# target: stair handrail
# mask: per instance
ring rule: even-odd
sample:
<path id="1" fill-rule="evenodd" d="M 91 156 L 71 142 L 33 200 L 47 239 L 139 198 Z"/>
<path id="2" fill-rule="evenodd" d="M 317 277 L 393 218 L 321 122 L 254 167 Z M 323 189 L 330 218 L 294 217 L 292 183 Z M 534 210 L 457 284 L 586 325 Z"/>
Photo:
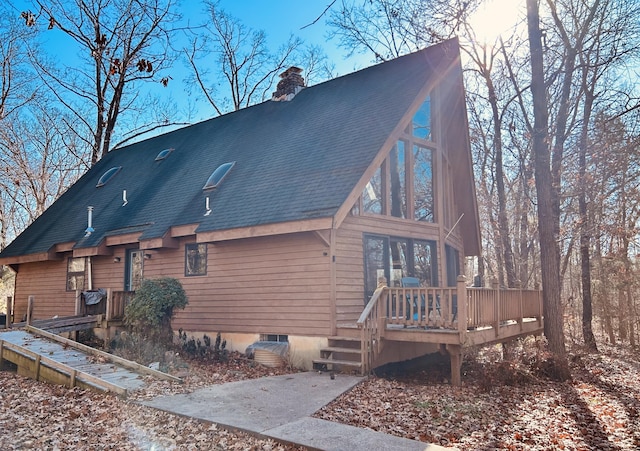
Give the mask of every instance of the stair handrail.
<path id="1" fill-rule="evenodd" d="M 388 290 L 386 279 L 379 281 L 378 287 L 374 292 L 372 296 L 362 312 L 356 324 L 361 332 L 361 366 L 363 374 L 367 374 L 372 368 L 374 363 L 382 348 L 382 337 L 384 333 L 386 317 L 380 313 L 384 311 L 382 303 Z"/>

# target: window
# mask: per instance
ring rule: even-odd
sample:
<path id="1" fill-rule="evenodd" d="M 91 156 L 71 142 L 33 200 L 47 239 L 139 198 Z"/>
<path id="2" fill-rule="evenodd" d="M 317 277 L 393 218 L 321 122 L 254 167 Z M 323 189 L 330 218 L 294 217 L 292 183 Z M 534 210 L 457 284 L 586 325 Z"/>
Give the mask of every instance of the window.
<path id="1" fill-rule="evenodd" d="M 414 219 L 420 221 L 434 222 L 434 215 L 433 208 L 434 204 L 433 191 L 432 150 L 416 145 L 413 146 L 413 157 L 414 163 L 413 167 L 414 197 Z"/>
<path id="2" fill-rule="evenodd" d="M 458 250 L 449 245 L 445 245 L 446 259 L 447 281 L 447 285 L 451 287 L 456 286 L 457 282 L 457 278 L 460 273 L 460 255 Z"/>
<path id="3" fill-rule="evenodd" d="M 78 258 L 69 257 L 67 267 L 67 275 L 66 290 L 69 291 L 84 290 L 85 268 L 85 258 L 82 257 Z"/>
<path id="4" fill-rule="evenodd" d="M 400 286 L 402 277 L 415 277 L 419 279 L 421 286 L 438 286 L 436 246 L 436 241 L 371 235 L 364 235 L 365 289 L 365 304 L 369 300 L 377 286 L 378 280 L 381 276 L 385 277 L 391 287 Z"/>
<path id="5" fill-rule="evenodd" d="M 203 187 L 203 190 L 216 188 L 222 181 L 226 176 L 235 164 L 235 162 L 229 162 L 221 165 L 214 171 L 208 179 Z"/>
<path id="6" fill-rule="evenodd" d="M 406 218 L 407 214 L 406 194 L 405 143 L 400 140 L 390 153 L 390 166 L 391 216 L 402 218 Z"/>
<path id="7" fill-rule="evenodd" d="M 382 172 L 380 168 L 378 168 L 372 178 L 367 184 L 363 193 L 363 209 L 365 213 L 382 214 L 383 209 L 382 198 Z"/>
<path id="8" fill-rule="evenodd" d="M 118 167 L 113 167 L 106 171 L 100 178 L 96 186 L 97 188 L 103 186 L 109 182 L 122 168 L 121 166 L 116 166 Z"/>
<path id="9" fill-rule="evenodd" d="M 429 95 L 416 112 L 413 118 L 412 129 L 412 133 L 415 137 L 427 140 L 432 140 L 431 131 L 431 112 L 430 97 Z"/>
<path id="10" fill-rule="evenodd" d="M 172 148 L 167 148 L 169 149 L 165 149 L 158 153 L 158 154 L 155 159 L 155 161 L 158 161 L 166 159 L 174 149 Z"/>
<path id="11" fill-rule="evenodd" d="M 202 244 L 192 243 L 190 244 L 186 244 L 185 249 L 185 276 L 193 276 L 206 275 L 207 269 L 207 243 Z"/>
<path id="12" fill-rule="evenodd" d="M 267 334 L 263 334 L 262 336 L 261 334 L 261 341 L 278 342 L 288 342 L 288 335 Z"/>

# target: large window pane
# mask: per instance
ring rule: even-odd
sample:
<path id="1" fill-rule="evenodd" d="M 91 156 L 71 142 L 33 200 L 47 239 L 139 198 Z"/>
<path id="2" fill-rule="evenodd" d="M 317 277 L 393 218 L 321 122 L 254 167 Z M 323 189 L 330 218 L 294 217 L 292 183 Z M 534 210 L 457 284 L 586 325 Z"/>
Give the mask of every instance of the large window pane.
<path id="1" fill-rule="evenodd" d="M 382 191 L 382 179 L 381 170 L 379 167 L 375 174 L 367 184 L 363 193 L 363 208 L 365 213 L 382 214 L 382 200 L 383 196 Z"/>
<path id="2" fill-rule="evenodd" d="M 388 261 L 388 249 L 389 243 L 387 238 L 383 237 L 364 236 L 365 279 L 365 305 L 377 287 L 379 278 L 383 276 L 388 277 L 387 263 Z"/>
<path id="3" fill-rule="evenodd" d="M 401 286 L 401 279 L 409 274 L 408 264 L 409 256 L 408 254 L 409 250 L 407 240 L 399 238 L 391 238 L 390 245 L 390 256 L 391 278 L 389 286 Z"/>
<path id="4" fill-rule="evenodd" d="M 420 241 L 416 240 L 413 245 L 413 266 L 414 264 L 413 272 L 414 270 L 413 276 L 419 278 L 422 286 L 438 286 L 437 275 L 437 268 L 435 242 L 431 241 Z"/>
<path id="5" fill-rule="evenodd" d="M 432 151 L 426 148 L 414 145 L 413 152 L 413 174 L 414 178 L 413 182 L 414 188 L 414 219 L 421 221 L 434 222 L 433 203 L 433 180 Z"/>
<path id="6" fill-rule="evenodd" d="M 430 98 L 429 95 L 420 107 L 415 114 L 413 120 L 413 136 L 423 139 L 428 140 L 432 140 L 431 131 L 431 113 Z"/>
<path id="7" fill-rule="evenodd" d="M 405 155 L 405 143 L 400 140 L 390 153 L 390 175 L 391 191 L 390 195 L 391 203 L 391 215 L 395 217 L 406 218 L 406 186 Z"/>

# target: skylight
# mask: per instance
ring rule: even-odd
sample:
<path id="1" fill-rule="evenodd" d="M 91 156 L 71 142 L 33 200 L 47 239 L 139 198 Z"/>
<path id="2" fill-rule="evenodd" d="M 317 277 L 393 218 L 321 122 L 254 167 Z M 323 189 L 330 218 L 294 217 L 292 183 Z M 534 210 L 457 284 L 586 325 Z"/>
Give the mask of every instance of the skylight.
<path id="1" fill-rule="evenodd" d="M 225 163 L 219 166 L 211 175 L 203 187 L 203 190 L 216 188 L 222 181 L 231 169 L 235 164 L 235 161 L 231 162 Z"/>
<path id="2" fill-rule="evenodd" d="M 111 168 L 104 173 L 100 178 L 96 186 L 97 188 L 103 186 L 111 180 L 122 168 L 122 166 L 117 166 Z"/>
<path id="3" fill-rule="evenodd" d="M 167 148 L 169 149 L 165 149 L 158 153 L 158 154 L 155 159 L 155 161 L 158 161 L 166 159 L 174 149 L 172 148 Z"/>

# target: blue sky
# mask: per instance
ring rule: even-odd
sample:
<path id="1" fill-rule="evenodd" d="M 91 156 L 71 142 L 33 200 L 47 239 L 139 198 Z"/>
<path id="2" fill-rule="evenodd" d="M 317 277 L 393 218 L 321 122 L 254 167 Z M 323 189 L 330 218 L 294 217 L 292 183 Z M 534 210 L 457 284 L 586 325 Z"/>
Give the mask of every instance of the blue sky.
<path id="1" fill-rule="evenodd" d="M 254 30 L 265 30 L 269 46 L 274 49 L 285 43 L 291 34 L 302 39 L 306 45 L 318 45 L 324 50 L 334 67 L 334 74 L 343 75 L 374 64 L 373 58 L 368 55 L 356 55 L 348 59 L 343 58 L 346 52 L 337 46 L 337 40 L 329 40 L 329 29 L 326 25 L 327 14 L 314 24 L 306 27 L 321 15 L 332 0 L 220 0 L 220 7 Z M 52 57 L 62 60 L 75 57 L 69 50 L 70 38 L 57 31 L 57 33 L 44 33 L 45 45 Z M 178 11 L 183 15 L 183 20 L 193 26 L 202 23 L 206 18 L 201 0 L 180 0 Z M 177 62 L 170 70 L 173 80 L 169 86 L 170 95 L 181 103 L 185 101 L 186 92 L 184 81 L 189 72 L 181 62 Z M 18 15 L 25 10 L 37 11 L 29 0 L 13 0 L 10 4 Z M 213 111 L 205 108 L 189 120 L 200 120 L 214 115 Z M 160 87 L 150 87 L 155 93 Z M 165 89 L 162 94 L 168 94 Z M 339 7 L 337 2 L 334 8 Z"/>

